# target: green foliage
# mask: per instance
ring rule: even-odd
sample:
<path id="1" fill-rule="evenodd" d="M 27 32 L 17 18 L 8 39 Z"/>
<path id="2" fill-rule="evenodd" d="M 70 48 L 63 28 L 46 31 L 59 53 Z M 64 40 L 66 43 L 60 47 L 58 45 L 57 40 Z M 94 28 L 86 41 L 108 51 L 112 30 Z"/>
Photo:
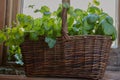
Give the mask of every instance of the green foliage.
<path id="1" fill-rule="evenodd" d="M 45 40 L 46 43 L 47 41 L 49 48 L 53 48 L 56 43 L 56 40 L 52 38 L 48 37 L 46 37 Z"/>
<path id="2" fill-rule="evenodd" d="M 19 64 L 23 65 L 24 63 L 22 61 L 22 57 L 21 50 L 19 46 L 17 46 L 11 45 L 13 46 L 9 46 L 9 51 L 8 60 L 13 60 L 14 57 L 16 60 L 15 62 L 18 64 Z"/>
<path id="3" fill-rule="evenodd" d="M 34 8 L 35 5 L 29 5 L 28 7 L 30 8 Z"/>
<path id="4" fill-rule="evenodd" d="M 101 3 L 97 0 L 93 0 L 93 3 L 97 6 L 101 5 L 99 4 Z"/>
<path id="5" fill-rule="evenodd" d="M 115 40 L 117 36 L 116 31 L 116 30 L 113 24 L 113 20 L 112 17 L 111 17 L 100 8 L 98 7 L 100 4 L 100 2 L 96 0 L 92 0 L 94 1 L 91 3 L 90 2 L 86 11 L 79 9 L 75 9 L 72 7 L 69 8 L 68 13 L 68 29 L 69 35 L 104 35 L 111 36 L 113 41 L 114 40 Z"/>
<path id="6" fill-rule="evenodd" d="M 0 33 L 0 43 L 4 42 L 7 38 L 4 31 L 1 30 Z"/>
<path id="7" fill-rule="evenodd" d="M 34 10 L 35 13 L 39 13 L 42 14 L 42 17 L 36 18 L 31 17 L 33 16 L 22 14 L 17 14 L 16 19 L 17 21 L 18 22 L 11 27 L 12 28 L 8 27 L 0 31 L 0 43 L 5 42 L 7 47 L 8 45 L 10 49 L 9 51 L 10 55 L 9 57 L 14 56 L 16 59 L 18 64 L 23 64 L 21 60 L 22 60 L 22 57 L 20 48 L 20 44 L 23 42 L 24 42 L 24 37 L 28 35 L 31 40 L 38 40 L 40 36 L 44 36 L 45 38 L 45 42 L 48 44 L 49 48 L 53 48 L 56 43 L 56 39 L 57 37 L 61 37 L 61 27 L 62 21 L 61 17 L 62 9 L 63 7 L 68 9 L 68 16 L 67 20 L 68 26 L 68 33 L 70 36 L 79 35 L 104 35 L 111 36 L 113 41 L 114 40 L 115 40 L 117 35 L 116 33 L 116 29 L 114 28 L 113 21 L 112 17 L 111 17 L 101 9 L 98 7 L 100 4 L 100 2 L 96 0 L 93 0 L 93 3 L 89 3 L 88 5 L 88 9 L 86 10 L 84 10 L 77 8 L 76 9 L 68 4 L 69 3 L 62 4 L 64 5 L 59 5 L 58 9 L 56 11 L 52 12 L 51 12 L 49 7 L 45 6 L 43 6 L 39 9 Z M 34 5 L 33 5 L 28 6 L 33 9 Z M 41 44 L 40 46 L 42 46 Z"/>

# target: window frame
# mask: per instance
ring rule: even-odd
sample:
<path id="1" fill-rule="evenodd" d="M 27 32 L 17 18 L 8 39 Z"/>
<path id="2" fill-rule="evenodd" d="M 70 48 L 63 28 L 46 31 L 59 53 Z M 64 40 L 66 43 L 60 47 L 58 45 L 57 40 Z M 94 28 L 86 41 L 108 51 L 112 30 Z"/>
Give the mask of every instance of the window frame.
<path id="1" fill-rule="evenodd" d="M 6 0 L 0 0 L 0 29 L 2 29 L 5 24 L 5 18 L 6 6 Z M 0 66 L 2 64 L 3 60 L 3 55 L 4 57 L 3 52 L 3 44 L 0 44 Z"/>
<path id="2" fill-rule="evenodd" d="M 120 14 L 119 16 L 120 12 L 120 1 L 118 0 L 118 49 L 120 46 Z"/>

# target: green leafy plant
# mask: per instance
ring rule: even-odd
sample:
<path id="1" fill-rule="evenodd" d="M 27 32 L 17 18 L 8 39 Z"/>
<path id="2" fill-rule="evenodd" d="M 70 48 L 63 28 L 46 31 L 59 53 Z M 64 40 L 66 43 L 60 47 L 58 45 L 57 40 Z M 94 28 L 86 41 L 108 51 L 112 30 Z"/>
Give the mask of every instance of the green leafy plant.
<path id="1" fill-rule="evenodd" d="M 75 9 L 72 7 L 69 8 L 68 15 L 68 23 L 69 35 L 102 35 L 111 36 L 113 40 L 115 40 L 117 36 L 116 34 L 116 30 L 113 24 L 113 18 L 111 17 L 101 9 L 98 7 L 100 4 L 101 3 L 96 0 L 93 0 L 93 3 L 89 3 L 88 7 L 86 11 L 84 10 L 79 9 Z"/>
<path id="2" fill-rule="evenodd" d="M 112 40 L 115 40 L 117 35 L 116 36 L 116 31 L 113 24 L 113 20 L 112 17 L 111 17 L 100 8 L 99 9 L 100 2 L 96 0 L 93 0 L 93 2 L 88 4 L 88 6 L 87 10 L 83 10 L 78 8 L 74 9 L 75 8 L 66 3 L 62 5 L 60 5 L 56 11 L 52 12 L 51 12 L 49 7 L 45 6 L 43 6 L 39 9 L 34 10 L 35 13 L 39 13 L 43 16 L 38 18 L 33 18 L 32 16 L 23 14 L 17 14 L 16 18 L 17 22 L 11 27 L 7 27 L 1 30 L 0 31 L 0 40 L 1 44 L 3 42 L 7 43 L 5 45 L 10 47 L 9 54 L 10 52 L 9 60 L 11 56 L 13 54 L 17 61 L 16 63 L 21 64 L 23 64 L 21 60 L 22 60 L 21 52 L 20 47 L 21 43 L 23 43 L 26 36 L 30 36 L 28 37 L 32 40 L 38 40 L 40 36 L 44 36 L 45 38 L 45 42 L 48 43 L 49 48 L 53 48 L 56 43 L 56 39 L 57 37 L 61 37 L 61 28 L 62 18 L 61 20 L 62 7 L 64 7 L 68 9 L 68 16 L 67 20 L 68 26 L 68 33 L 70 36 L 79 35 L 102 35 L 111 36 Z M 30 5 L 29 7 L 33 9 L 34 5 Z M 40 46 L 42 46 L 41 44 Z"/>

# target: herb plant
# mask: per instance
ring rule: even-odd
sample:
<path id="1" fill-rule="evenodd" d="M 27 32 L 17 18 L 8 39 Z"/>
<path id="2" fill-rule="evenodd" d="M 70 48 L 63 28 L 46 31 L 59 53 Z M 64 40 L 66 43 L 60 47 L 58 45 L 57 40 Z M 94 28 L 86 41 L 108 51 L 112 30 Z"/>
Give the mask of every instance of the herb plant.
<path id="1" fill-rule="evenodd" d="M 116 34 L 116 30 L 113 24 L 113 18 L 111 17 L 101 9 L 98 6 L 101 4 L 98 1 L 94 0 L 93 1 L 93 3 L 89 3 L 88 8 L 86 11 L 81 9 L 75 9 L 72 7 L 69 8 L 68 15 L 68 23 L 69 35 L 104 35 L 111 36 L 113 40 L 115 40 L 117 36 Z"/>
<path id="2" fill-rule="evenodd" d="M 68 33 L 70 36 L 79 35 L 102 35 L 111 36 L 112 40 L 115 40 L 116 38 L 116 31 L 113 24 L 113 20 L 112 17 L 111 17 L 101 9 L 99 7 L 100 3 L 96 0 L 93 0 L 93 3 L 89 3 L 87 10 L 83 10 L 78 8 L 74 9 L 75 8 L 67 4 L 60 5 L 58 9 L 56 11 L 52 12 L 51 12 L 49 7 L 45 6 L 43 6 L 39 9 L 37 9 L 33 12 L 42 14 L 42 17 L 36 18 L 31 17 L 33 16 L 22 14 L 17 14 L 16 18 L 17 22 L 11 27 L 7 27 L 1 30 L 0 31 L 0 40 L 1 44 L 3 42 L 7 43 L 5 45 L 10 47 L 9 54 L 10 52 L 10 56 L 14 54 L 18 64 L 23 64 L 21 60 L 22 60 L 22 57 L 20 47 L 21 43 L 23 43 L 26 36 L 29 36 L 30 39 L 33 40 L 37 41 L 41 35 L 45 37 L 45 42 L 48 43 L 49 48 L 53 48 L 56 42 L 56 38 L 59 37 L 61 37 L 61 30 L 62 18 L 61 20 L 62 7 L 68 8 L 68 17 L 67 21 L 68 25 Z M 28 6 L 32 8 L 35 6 Z"/>

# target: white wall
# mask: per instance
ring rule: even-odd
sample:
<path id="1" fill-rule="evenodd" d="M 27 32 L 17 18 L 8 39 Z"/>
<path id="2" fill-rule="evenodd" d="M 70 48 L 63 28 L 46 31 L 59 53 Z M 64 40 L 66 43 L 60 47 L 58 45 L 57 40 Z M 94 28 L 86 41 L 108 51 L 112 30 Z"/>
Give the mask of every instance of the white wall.
<path id="1" fill-rule="evenodd" d="M 39 16 L 37 13 L 37 15 L 33 13 L 32 9 L 28 8 L 29 5 L 34 5 L 32 4 L 36 5 L 34 9 L 39 8 L 44 5 L 46 5 L 50 7 L 51 11 L 52 11 L 56 10 L 59 5 L 60 3 L 61 5 L 62 0 L 24 0 L 23 13 L 34 16 L 34 17 L 38 17 Z M 104 11 L 108 13 L 110 14 L 108 15 L 111 15 L 115 20 L 115 13 L 116 15 L 115 8 L 116 4 L 115 1 L 117 0 L 100 0 L 101 4 L 100 7 L 103 8 Z M 75 7 L 76 8 L 87 9 L 88 2 L 92 2 L 92 0 L 71 0 L 71 5 Z"/>
<path id="2" fill-rule="evenodd" d="M 41 15 L 37 13 L 37 14 L 33 12 L 33 10 L 27 7 L 30 5 L 35 5 L 34 9 L 35 9 L 39 8 L 39 10 L 41 6 L 45 5 L 49 7 L 50 7 L 51 11 L 53 11 L 57 9 L 60 3 L 61 5 L 62 1 L 63 0 L 24 0 L 23 11 L 23 13 L 30 15 L 32 15 L 34 17 L 38 17 Z"/>

